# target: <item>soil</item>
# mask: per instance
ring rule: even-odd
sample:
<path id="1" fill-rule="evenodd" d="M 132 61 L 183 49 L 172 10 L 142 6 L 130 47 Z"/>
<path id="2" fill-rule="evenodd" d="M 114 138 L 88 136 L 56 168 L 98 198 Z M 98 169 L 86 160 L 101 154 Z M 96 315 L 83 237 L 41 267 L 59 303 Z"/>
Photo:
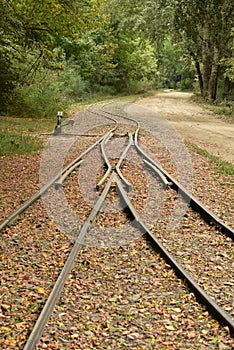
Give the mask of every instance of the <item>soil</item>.
<path id="1" fill-rule="evenodd" d="M 221 116 L 200 106 L 192 100 L 192 93 L 178 92 L 166 90 L 164 92 L 148 97 L 138 99 L 136 103 L 148 108 L 161 115 L 171 122 L 173 126 L 181 136 L 185 140 L 195 143 L 200 147 L 207 150 L 211 154 L 217 156 L 223 160 L 234 164 L 234 123 L 232 123 Z"/>

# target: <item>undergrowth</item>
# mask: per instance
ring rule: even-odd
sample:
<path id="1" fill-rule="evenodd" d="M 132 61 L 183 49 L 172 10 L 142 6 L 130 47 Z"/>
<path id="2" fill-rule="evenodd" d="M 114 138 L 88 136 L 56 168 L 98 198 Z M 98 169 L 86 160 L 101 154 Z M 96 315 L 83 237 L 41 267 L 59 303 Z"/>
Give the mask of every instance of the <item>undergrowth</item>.
<path id="1" fill-rule="evenodd" d="M 43 133 L 51 133 L 53 132 L 57 122 L 57 112 L 53 112 L 49 117 L 40 118 L 40 113 L 33 117 L 16 117 L 0 116 L 0 156 L 16 154 L 25 154 L 32 153 L 42 148 L 43 148 L 43 142 L 39 136 Z M 103 96 L 95 95 L 90 95 L 87 101 L 69 105 L 67 109 L 63 110 L 64 114 L 63 120 L 71 116 L 78 111 L 84 109 L 87 105 L 103 101 Z M 134 102 L 138 97 L 145 94 L 135 95 L 119 95 L 114 98 L 107 96 L 105 100 L 106 102 L 114 100 L 117 101 L 128 101 Z M 56 107 L 53 111 L 58 111 L 60 107 Z"/>
<path id="2" fill-rule="evenodd" d="M 193 94 L 193 100 L 197 103 L 199 104 L 203 107 L 221 116 L 225 116 L 226 119 L 230 121 L 234 121 L 234 101 L 216 101 L 212 103 L 207 101 L 203 98 L 202 97 L 195 94 L 194 96 Z"/>

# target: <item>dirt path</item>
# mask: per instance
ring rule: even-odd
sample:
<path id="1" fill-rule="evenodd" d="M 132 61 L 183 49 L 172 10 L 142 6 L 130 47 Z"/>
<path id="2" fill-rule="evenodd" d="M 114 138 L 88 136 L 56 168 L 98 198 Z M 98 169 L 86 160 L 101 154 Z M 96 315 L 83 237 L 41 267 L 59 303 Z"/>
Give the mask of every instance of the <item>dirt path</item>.
<path id="1" fill-rule="evenodd" d="M 171 91 L 166 91 L 153 96 L 139 99 L 136 103 L 153 110 L 169 120 L 176 129 L 183 139 L 188 140 L 207 150 L 208 152 L 234 164 L 234 124 L 226 122 L 217 115 L 216 114 L 201 107 L 191 100 L 192 93 L 187 93 Z"/>

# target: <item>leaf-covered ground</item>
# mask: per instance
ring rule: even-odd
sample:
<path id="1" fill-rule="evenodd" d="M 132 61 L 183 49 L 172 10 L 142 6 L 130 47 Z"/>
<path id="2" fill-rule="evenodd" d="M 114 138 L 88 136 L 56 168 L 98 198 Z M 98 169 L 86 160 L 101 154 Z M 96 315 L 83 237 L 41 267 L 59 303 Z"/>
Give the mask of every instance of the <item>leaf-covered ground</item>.
<path id="1" fill-rule="evenodd" d="M 234 341 L 227 328 L 218 324 L 198 302 L 182 281 L 177 279 L 174 273 L 140 233 L 138 236 L 126 245 L 99 247 L 84 247 L 80 253 L 56 308 L 37 348 L 42 349 L 155 349 L 163 350 L 198 349 L 233 349 Z M 63 233 L 53 222 L 44 208 L 43 201 L 40 200 L 22 216 L 22 220 L 1 233 L 2 258 L 1 267 L 1 335 L 0 344 L 2 349 L 22 349 L 37 317 L 45 302 L 73 244 L 74 236 Z M 178 205 L 183 205 L 173 190 L 168 189 L 165 197 L 158 181 L 152 176 L 146 177 L 140 162 L 132 164 L 131 159 L 139 160 L 134 153 L 123 165 L 123 175 L 135 185 L 130 195 L 134 204 L 142 214 L 149 225 L 154 210 L 159 210 L 158 206 L 149 205 L 155 198 L 157 203 L 162 203 L 162 213 L 151 227 L 155 234 L 176 257 L 191 274 L 233 316 L 233 243 L 204 222 L 189 209 L 183 217 L 181 225 L 169 234 L 166 229 L 176 199 Z M 40 152 L 30 156 L 15 156 L 0 159 L 1 179 L 0 185 L 1 201 L 1 220 L 39 189 L 38 173 L 41 157 Z M 191 147 L 191 155 L 194 175 L 193 182 L 193 193 L 228 224 L 233 226 L 233 177 L 218 173 L 215 165 L 206 157 L 196 153 Z M 93 197 L 86 193 L 86 187 L 74 173 L 65 184 L 64 192 L 74 214 L 82 223 L 90 211 Z M 115 230 L 125 226 L 129 216 L 119 210 L 108 214 L 106 219 L 105 212 L 100 215 L 97 222 L 99 233 L 107 229 L 114 235 Z M 176 176 L 175 168 L 169 154 L 146 133 L 141 135 L 140 143 L 149 149 L 172 174 Z M 67 159 L 79 154 L 94 142 L 97 137 L 79 137 L 74 148 L 70 150 Z M 115 143 L 120 141 L 117 154 L 121 152 L 128 139 L 120 128 L 119 135 L 110 147 L 110 153 Z M 92 177 L 99 180 L 104 171 L 101 166 Z M 113 190 L 108 197 L 109 203 L 115 203 L 117 197 Z M 151 180 L 155 187 L 155 193 L 150 191 Z M 87 174 L 87 169 L 84 165 L 79 171 Z M 98 128 L 91 131 L 97 134 L 103 131 Z M 132 234 L 130 228 L 125 234 Z"/>

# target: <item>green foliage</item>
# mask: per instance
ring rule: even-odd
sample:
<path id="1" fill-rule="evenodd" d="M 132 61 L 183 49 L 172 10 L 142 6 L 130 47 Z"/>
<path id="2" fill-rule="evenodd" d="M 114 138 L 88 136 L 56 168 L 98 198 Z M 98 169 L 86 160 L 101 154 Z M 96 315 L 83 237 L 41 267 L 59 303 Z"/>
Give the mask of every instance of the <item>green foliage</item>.
<path id="1" fill-rule="evenodd" d="M 210 89 L 211 95 L 215 96 L 216 81 L 221 82 L 224 76 L 234 82 L 234 68 L 231 29 L 233 25 L 233 8 L 231 0 L 194 1 L 177 0 L 179 1 L 161 0 L 152 1 L 96 0 L 89 1 L 83 0 L 24 0 L 10 1 L 0 0 L 0 109 L 6 113 L 33 116 L 48 116 L 55 113 L 60 108 L 64 110 L 69 104 L 84 100 L 96 93 L 100 95 L 124 91 L 132 93 L 149 89 L 153 86 L 186 89 L 190 89 L 193 85 L 195 67 L 199 78 L 200 88 L 206 90 Z M 232 90 L 227 83 L 224 95 L 230 94 Z"/>
<path id="2" fill-rule="evenodd" d="M 75 68 L 69 67 L 68 68 L 60 71 L 52 71 L 48 69 L 47 70 L 43 69 L 43 75 L 41 78 L 41 72 L 37 72 L 33 83 L 16 87 L 12 96 L 13 103 L 10 103 L 7 110 L 8 114 L 22 116 L 33 117 L 37 117 L 41 118 L 56 115 L 58 110 L 64 110 L 72 103 L 76 100 L 82 100 L 82 95 L 86 94 L 87 84 L 79 75 Z"/>
<path id="3" fill-rule="evenodd" d="M 225 59 L 223 62 L 225 65 L 225 77 L 227 77 L 231 80 L 230 81 L 234 82 L 234 57 L 230 57 L 232 58 Z"/>
<path id="4" fill-rule="evenodd" d="M 66 55 L 66 58 L 75 64 L 77 70 L 84 80 L 88 81 L 92 84 L 103 84 L 107 83 L 111 80 L 113 72 L 115 65 L 113 62 L 113 58 L 115 50 L 116 45 L 112 43 L 113 37 L 112 39 L 111 34 L 107 33 L 101 29 L 97 29 L 96 31 L 91 32 L 87 32 L 82 38 L 74 40 L 64 38 L 61 44 L 63 48 Z"/>
<path id="5" fill-rule="evenodd" d="M 77 27 L 81 27 L 78 29 L 83 30 L 88 25 L 88 21 L 84 19 L 87 12 L 86 1 L 79 1 L 79 7 L 78 5 L 78 1 L 73 1 L 45 0 L 41 1 L 33 0 L 19 0 L 11 2 L 11 7 L 19 21 L 20 21 L 25 41 L 24 45 L 29 46 L 33 45 L 37 43 L 41 46 L 49 46 L 53 45 L 57 37 L 63 35 L 71 35 L 78 32 Z M 79 15 L 83 12 L 83 16 Z"/>
<path id="6" fill-rule="evenodd" d="M 150 47 L 154 49 L 153 57 L 154 61 L 154 65 L 157 64 L 157 68 L 150 77 L 151 85 L 153 81 L 155 86 L 159 88 L 164 87 L 187 89 L 192 88 L 194 77 L 194 70 L 191 65 L 191 61 L 183 45 L 173 43 L 171 34 L 173 23 L 173 14 L 174 8 L 170 2 L 154 1 L 140 1 L 126 2 L 122 0 L 112 0 L 112 15 L 114 27 L 119 37 L 120 48 L 126 42 L 127 42 L 122 51 L 136 52 L 131 42 L 141 37 L 141 42 L 147 42 Z M 139 67 L 137 63 L 135 67 L 141 71 L 142 67 Z M 127 73 L 128 72 L 127 63 L 125 63 Z M 147 66 L 151 65 L 145 62 Z M 142 52 L 146 51 L 143 48 Z M 124 76 L 127 76 L 124 71 Z M 126 60 L 123 53 L 124 60 Z M 138 59 L 143 62 L 144 60 Z"/>
<path id="7" fill-rule="evenodd" d="M 41 88 L 36 84 L 32 84 L 26 87 L 17 87 L 14 91 L 13 99 L 14 103 L 9 105 L 7 110 L 9 114 L 13 115 L 33 117 L 43 117 L 47 116 L 56 115 L 58 110 L 62 110 L 67 107 L 67 103 L 64 98 L 61 101 L 61 95 L 60 88 L 59 84 L 55 82 L 45 87 Z"/>
<path id="8" fill-rule="evenodd" d="M 140 38 L 133 39 L 122 36 L 119 39 L 119 43 L 116 52 L 115 60 L 116 64 L 115 76 L 116 86 L 119 91 L 123 89 L 128 91 L 131 93 L 138 92 L 138 90 L 140 85 L 140 90 L 150 86 L 150 82 L 154 82 L 157 71 L 157 63 L 155 58 L 154 51 L 152 47 L 148 41 L 141 41 Z"/>
<path id="9" fill-rule="evenodd" d="M 234 54 L 233 56 L 234 48 L 234 44 L 233 42 L 230 48 L 231 52 L 231 53 L 229 57 L 228 58 L 224 58 L 221 60 L 221 64 L 225 67 L 225 71 L 224 75 L 226 79 L 227 78 L 232 82 L 234 83 Z M 233 26 L 231 36 L 234 41 L 234 28 Z"/>
<path id="10" fill-rule="evenodd" d="M 0 105 L 1 111 L 5 111 L 6 106 L 8 99 L 8 94 L 14 87 L 17 82 L 18 77 L 14 65 L 14 59 L 17 55 L 18 47 L 16 43 L 17 38 L 21 36 L 21 28 L 20 24 L 12 10 L 10 4 L 4 0 L 0 0 L 0 82 L 1 80 L 0 89 Z"/>
<path id="11" fill-rule="evenodd" d="M 231 30 L 233 26 L 234 14 L 234 9 L 232 1 L 228 0 L 210 0 L 198 1 L 191 0 L 185 1 L 182 0 L 171 3 L 174 8 L 174 25 L 177 35 L 179 34 L 183 40 L 184 44 L 194 61 L 199 79 L 201 94 L 205 97 L 209 97 L 210 100 L 215 100 L 217 96 L 218 83 L 220 82 L 220 74 L 222 74 L 220 67 L 220 62 L 223 57 L 228 57 L 232 54 L 230 49 L 233 40 L 231 37 Z"/>
<path id="12" fill-rule="evenodd" d="M 180 43 L 173 43 L 170 37 L 165 39 L 164 44 L 162 48 L 158 57 L 158 62 L 159 72 L 157 78 L 157 84 L 159 87 L 163 87 L 176 89 L 177 88 L 185 90 L 192 89 L 195 77 L 195 70 L 191 63 L 191 61 L 184 51 L 183 45 Z"/>
<path id="13" fill-rule="evenodd" d="M 79 74 L 79 70 L 74 67 L 68 67 L 63 73 L 61 78 L 60 79 L 62 82 L 62 91 L 65 97 L 66 96 L 67 96 L 71 99 L 77 101 L 82 100 L 84 96 L 88 93 L 89 89 L 89 82 L 84 80 Z"/>
<path id="14" fill-rule="evenodd" d="M 13 68 L 10 63 L 5 61 L 5 57 L 3 57 L 0 53 L 0 82 L 1 80 L 0 89 L 0 100 L 1 110 L 4 112 L 6 110 L 6 106 L 8 99 L 9 94 L 17 83 L 17 75 L 13 73 L 15 73 Z"/>
<path id="15" fill-rule="evenodd" d="M 216 113 L 217 114 L 223 115 L 227 116 L 230 120 L 234 121 L 234 103 L 233 101 L 227 102 L 228 101 L 223 101 L 219 103 L 218 102 L 215 106 L 214 104 L 210 105 L 209 104 L 209 109 Z"/>

